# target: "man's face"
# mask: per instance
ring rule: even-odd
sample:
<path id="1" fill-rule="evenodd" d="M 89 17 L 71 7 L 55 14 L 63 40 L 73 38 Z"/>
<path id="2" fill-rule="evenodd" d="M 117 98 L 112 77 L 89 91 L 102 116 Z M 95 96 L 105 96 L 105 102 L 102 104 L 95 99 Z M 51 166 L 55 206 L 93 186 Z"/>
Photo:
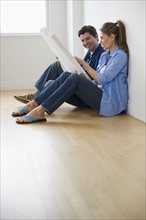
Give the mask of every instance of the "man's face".
<path id="1" fill-rule="evenodd" d="M 94 52 L 98 45 L 98 37 L 95 37 L 88 32 L 85 33 L 81 35 L 80 36 L 80 40 L 82 41 L 83 45 L 88 51 L 93 52 Z"/>

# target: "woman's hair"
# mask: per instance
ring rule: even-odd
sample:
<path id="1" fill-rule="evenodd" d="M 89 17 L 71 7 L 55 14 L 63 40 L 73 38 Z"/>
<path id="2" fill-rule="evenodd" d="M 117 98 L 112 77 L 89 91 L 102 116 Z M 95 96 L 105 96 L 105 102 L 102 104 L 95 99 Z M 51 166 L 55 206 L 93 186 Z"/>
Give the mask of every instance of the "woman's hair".
<path id="1" fill-rule="evenodd" d="M 82 27 L 78 32 L 78 36 L 79 38 L 81 34 L 82 35 L 88 32 L 94 37 L 97 37 L 98 35 L 96 30 L 93 26 L 87 25 L 89 26 L 86 25 Z"/>
<path id="2" fill-rule="evenodd" d="M 129 50 L 126 39 L 126 32 L 125 27 L 122 21 L 118 20 L 116 23 L 108 22 L 104 23 L 101 28 L 100 31 L 104 33 L 109 36 L 112 34 L 116 35 L 115 36 L 115 40 L 118 47 L 122 50 L 126 52 L 129 57 Z"/>

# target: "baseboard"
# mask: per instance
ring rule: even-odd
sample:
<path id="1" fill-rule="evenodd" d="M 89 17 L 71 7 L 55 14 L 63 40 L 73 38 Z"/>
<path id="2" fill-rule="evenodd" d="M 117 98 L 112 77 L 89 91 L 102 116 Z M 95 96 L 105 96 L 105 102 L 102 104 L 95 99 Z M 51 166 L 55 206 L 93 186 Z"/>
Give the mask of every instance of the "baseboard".
<path id="1" fill-rule="evenodd" d="M 4 82 L 6 83 L 1 83 L 1 90 L 21 90 L 34 89 L 34 82 Z"/>
<path id="2" fill-rule="evenodd" d="M 146 103 L 145 103 L 142 105 L 138 103 L 132 102 L 134 101 L 129 100 L 128 105 L 128 114 L 136 118 L 145 122 L 146 122 L 146 107 L 145 105 Z"/>

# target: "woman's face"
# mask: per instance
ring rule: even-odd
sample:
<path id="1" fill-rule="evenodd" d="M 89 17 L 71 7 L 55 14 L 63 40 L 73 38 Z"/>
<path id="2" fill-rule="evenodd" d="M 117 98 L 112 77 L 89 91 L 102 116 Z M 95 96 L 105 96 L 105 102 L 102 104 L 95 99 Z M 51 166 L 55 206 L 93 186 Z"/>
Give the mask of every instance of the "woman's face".
<path id="1" fill-rule="evenodd" d="M 108 48 L 111 52 L 115 47 L 115 36 L 112 34 L 109 36 L 106 34 L 102 32 L 100 32 L 100 42 L 103 47 L 106 51 Z"/>

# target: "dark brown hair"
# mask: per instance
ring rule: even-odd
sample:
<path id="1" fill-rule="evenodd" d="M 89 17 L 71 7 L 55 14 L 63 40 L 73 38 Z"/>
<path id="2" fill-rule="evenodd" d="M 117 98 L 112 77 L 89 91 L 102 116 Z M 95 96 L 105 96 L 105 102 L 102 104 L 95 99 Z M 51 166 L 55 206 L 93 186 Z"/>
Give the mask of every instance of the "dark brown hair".
<path id="1" fill-rule="evenodd" d="M 118 47 L 122 50 L 126 52 L 129 57 L 129 49 L 127 43 L 126 37 L 126 33 L 125 26 L 122 21 L 118 20 L 116 23 L 108 22 L 104 23 L 101 28 L 100 31 L 104 33 L 109 36 L 112 34 L 116 35 L 115 36 L 115 40 Z"/>
<path id="2" fill-rule="evenodd" d="M 94 37 L 97 37 L 98 35 L 96 30 L 93 26 L 87 25 L 89 26 L 86 25 L 82 27 L 78 32 L 78 36 L 79 38 L 81 34 L 82 35 L 88 32 Z"/>

